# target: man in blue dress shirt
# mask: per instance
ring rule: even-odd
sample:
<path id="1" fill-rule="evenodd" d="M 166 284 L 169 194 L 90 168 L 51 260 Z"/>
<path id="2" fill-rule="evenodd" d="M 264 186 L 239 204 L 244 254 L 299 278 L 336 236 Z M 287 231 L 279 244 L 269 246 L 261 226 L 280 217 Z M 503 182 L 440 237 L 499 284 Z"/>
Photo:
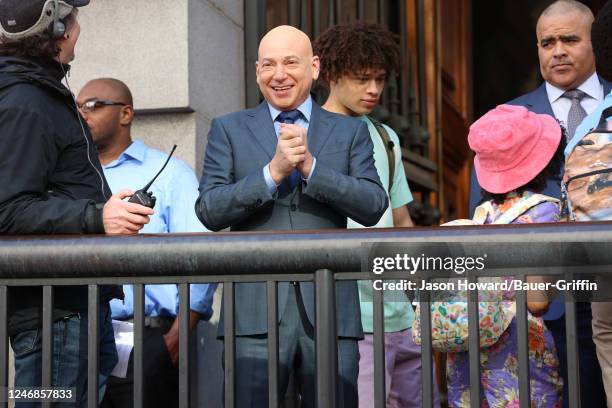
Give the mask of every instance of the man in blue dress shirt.
<path id="1" fill-rule="evenodd" d="M 91 130 L 106 177 L 112 190 L 122 188 L 139 189 L 146 185 L 161 168 L 168 154 L 148 147 L 141 141 L 131 141 L 131 126 L 134 116 L 132 95 L 128 87 L 117 79 L 104 78 L 91 81 L 84 86 L 77 98 L 78 105 Z M 178 372 L 176 367 L 178 358 L 178 285 L 145 285 L 145 312 L 144 353 L 146 357 L 144 369 L 144 407 L 169 407 L 178 406 Z M 183 161 L 173 158 L 150 188 L 156 198 L 155 214 L 141 231 L 146 233 L 181 232 L 202 232 L 206 231 L 195 215 L 194 205 L 198 195 L 198 181 L 192 169 Z M 216 284 L 195 284 L 190 286 L 190 329 L 194 328 L 200 319 L 209 319 L 212 314 L 212 301 Z M 133 379 L 131 374 L 132 356 L 127 378 L 110 377 L 102 408 L 133 406 Z M 112 318 L 120 320 L 129 320 L 133 318 L 133 291 L 131 285 L 124 285 L 125 301 L 111 302 Z"/>

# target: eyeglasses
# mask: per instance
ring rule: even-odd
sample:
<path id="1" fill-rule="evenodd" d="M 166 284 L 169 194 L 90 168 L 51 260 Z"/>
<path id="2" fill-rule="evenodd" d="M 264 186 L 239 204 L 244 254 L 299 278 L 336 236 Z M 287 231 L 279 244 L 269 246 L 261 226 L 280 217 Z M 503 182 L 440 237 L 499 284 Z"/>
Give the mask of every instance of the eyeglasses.
<path id="1" fill-rule="evenodd" d="M 90 113 L 96 110 L 100 106 L 126 106 L 129 104 L 107 100 L 102 100 L 94 99 L 85 102 L 77 106 L 80 111 L 84 113 Z"/>

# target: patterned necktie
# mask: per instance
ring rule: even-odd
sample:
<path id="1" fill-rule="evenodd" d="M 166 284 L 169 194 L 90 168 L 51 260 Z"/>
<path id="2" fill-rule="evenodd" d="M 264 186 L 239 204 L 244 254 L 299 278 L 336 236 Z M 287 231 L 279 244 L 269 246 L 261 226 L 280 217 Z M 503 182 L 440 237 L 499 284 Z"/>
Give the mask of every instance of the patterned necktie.
<path id="1" fill-rule="evenodd" d="M 571 100 L 571 106 L 568 114 L 567 125 L 568 135 L 567 133 L 568 142 L 572 139 L 575 133 L 576 129 L 587 115 L 586 111 L 584 109 L 579 102 L 587 95 L 583 91 L 576 89 L 567 91 L 562 95 L 563 97 Z"/>
<path id="2" fill-rule="evenodd" d="M 300 118 L 301 114 L 300 110 L 292 110 L 290 111 L 283 111 L 278 115 L 276 120 L 282 123 L 293 124 Z M 298 184 L 300 179 L 300 174 L 298 170 L 294 169 L 289 177 L 289 182 L 292 191 Z"/>

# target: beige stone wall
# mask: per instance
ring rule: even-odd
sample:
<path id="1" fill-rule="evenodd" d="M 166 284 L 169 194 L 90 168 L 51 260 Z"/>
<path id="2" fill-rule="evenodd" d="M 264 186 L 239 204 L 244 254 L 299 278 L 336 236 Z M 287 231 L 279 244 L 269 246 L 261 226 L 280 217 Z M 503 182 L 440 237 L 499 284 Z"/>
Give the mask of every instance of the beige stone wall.
<path id="1" fill-rule="evenodd" d="M 207 133 L 213 117 L 244 108 L 244 41 L 243 0 L 174 0 L 170 2 L 161 0 L 92 0 L 89 6 L 81 9 L 79 17 L 82 29 L 70 77 L 70 84 L 76 93 L 88 80 L 99 77 L 114 77 L 125 81 L 133 92 L 136 110 L 144 113 L 138 114 L 133 127 L 133 136 L 164 151 L 169 151 L 173 143 L 179 144 L 176 156 L 186 161 L 200 174 Z"/>

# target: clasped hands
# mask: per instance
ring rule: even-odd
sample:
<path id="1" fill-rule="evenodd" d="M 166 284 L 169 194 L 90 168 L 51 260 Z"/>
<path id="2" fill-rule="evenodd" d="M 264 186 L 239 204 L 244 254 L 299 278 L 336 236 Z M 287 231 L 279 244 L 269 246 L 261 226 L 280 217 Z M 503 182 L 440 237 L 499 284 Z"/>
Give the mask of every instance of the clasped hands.
<path id="1" fill-rule="evenodd" d="M 296 169 L 300 172 L 302 178 L 306 179 L 310 174 L 313 164 L 313 157 L 308 148 L 307 134 L 306 129 L 298 125 L 281 123 L 281 125 L 275 154 L 269 166 L 270 174 L 275 183 L 278 185 Z"/>

